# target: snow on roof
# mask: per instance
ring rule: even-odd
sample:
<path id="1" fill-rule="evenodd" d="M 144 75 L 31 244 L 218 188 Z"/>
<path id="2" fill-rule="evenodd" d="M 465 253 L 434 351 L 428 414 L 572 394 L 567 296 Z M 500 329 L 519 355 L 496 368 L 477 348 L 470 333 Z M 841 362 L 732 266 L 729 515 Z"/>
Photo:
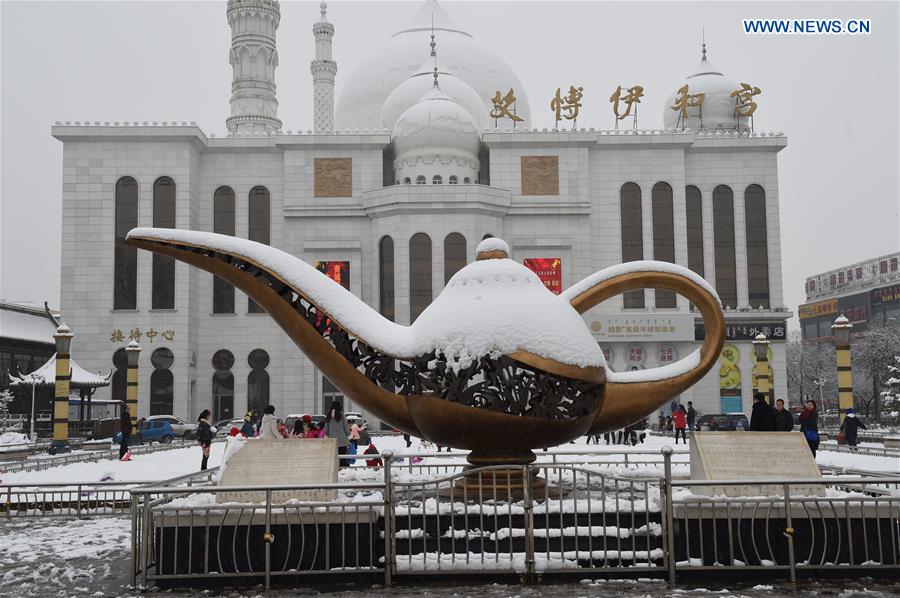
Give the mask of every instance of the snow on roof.
<path id="1" fill-rule="evenodd" d="M 21 375 L 10 371 L 11 387 L 20 385 L 31 386 L 33 378 L 43 377 L 44 381 L 36 381 L 39 386 L 55 385 L 56 359 L 55 352 L 46 363 L 30 374 Z M 90 388 L 107 386 L 111 375 L 111 371 L 105 375 L 97 374 L 92 374 L 70 359 L 71 375 L 70 385 L 74 388 Z"/>
<path id="2" fill-rule="evenodd" d="M 0 337 L 48 344 L 53 345 L 57 324 L 52 315 L 44 309 L 31 306 L 0 302 Z"/>

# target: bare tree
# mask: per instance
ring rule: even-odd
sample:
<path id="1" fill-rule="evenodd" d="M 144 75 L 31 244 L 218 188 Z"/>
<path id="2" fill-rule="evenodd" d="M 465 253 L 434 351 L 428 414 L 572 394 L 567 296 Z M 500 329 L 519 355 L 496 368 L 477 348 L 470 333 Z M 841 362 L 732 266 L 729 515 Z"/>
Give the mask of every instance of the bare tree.
<path id="1" fill-rule="evenodd" d="M 802 341 L 798 332 L 791 335 L 786 345 L 786 362 L 788 389 L 788 395 L 792 404 L 801 404 L 809 399 L 824 402 L 820 407 L 824 412 L 827 405 L 836 401 L 837 394 L 835 353 L 833 344 L 827 341 L 813 340 Z"/>
<path id="2" fill-rule="evenodd" d="M 869 385 L 865 392 L 861 392 L 864 401 L 871 404 L 870 414 L 879 422 L 882 414 L 882 392 L 885 383 L 890 377 L 890 371 L 895 362 L 895 356 L 900 354 L 900 323 L 891 318 L 885 323 L 869 320 L 866 331 L 853 338 L 851 351 L 854 378 L 864 375 Z M 854 379 L 854 391 L 858 388 Z"/>

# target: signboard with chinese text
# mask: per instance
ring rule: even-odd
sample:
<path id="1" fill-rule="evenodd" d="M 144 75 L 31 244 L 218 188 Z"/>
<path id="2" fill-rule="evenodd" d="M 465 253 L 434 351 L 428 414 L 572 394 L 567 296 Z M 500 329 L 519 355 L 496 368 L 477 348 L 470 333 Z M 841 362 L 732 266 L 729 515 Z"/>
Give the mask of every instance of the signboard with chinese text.
<path id="1" fill-rule="evenodd" d="M 350 287 L 350 279 L 349 275 L 350 261 L 316 261 L 315 268 L 348 290 Z M 320 312 L 317 316 L 316 326 L 318 328 L 324 315 Z M 325 331 L 330 331 L 330 319 L 325 324 Z"/>
<path id="2" fill-rule="evenodd" d="M 646 354 L 645 349 L 640 345 L 633 345 L 628 347 L 625 358 L 629 370 L 633 369 L 636 366 L 642 365 L 645 360 Z"/>
<path id="3" fill-rule="evenodd" d="M 808 304 L 800 305 L 797 312 L 800 320 L 824 315 L 837 314 L 838 308 L 838 304 L 837 299 L 830 299 Z"/>
<path id="4" fill-rule="evenodd" d="M 657 360 L 660 366 L 673 363 L 678 360 L 678 353 L 676 348 L 671 345 L 666 344 L 658 346 L 657 350 Z"/>
<path id="5" fill-rule="evenodd" d="M 143 330 L 139 327 L 135 327 L 128 331 L 118 328 L 112 330 L 109 338 L 110 342 L 119 343 L 123 343 L 127 340 L 134 340 L 140 343 L 143 336 L 152 345 L 158 336 L 161 340 L 168 341 L 173 341 L 175 338 L 175 330 L 170 329 L 164 330 L 157 330 L 152 327 Z"/>
<path id="6" fill-rule="evenodd" d="M 524 265 L 535 273 L 549 290 L 555 294 L 560 294 L 561 290 L 561 262 L 560 258 L 525 258 Z"/>
<path id="7" fill-rule="evenodd" d="M 838 298 L 838 312 L 846 317 L 851 323 L 856 324 L 867 321 L 869 316 L 868 310 L 869 308 L 869 293 L 858 293 L 853 295 Z"/>
<path id="8" fill-rule="evenodd" d="M 893 285 L 877 289 L 870 291 L 870 299 L 872 307 L 873 307 L 900 302 L 900 284 Z"/>
<path id="9" fill-rule="evenodd" d="M 687 341 L 694 340 L 694 329 L 695 317 L 690 314 L 673 314 L 664 316 L 646 315 L 635 316 L 629 315 L 605 315 L 587 316 L 591 319 L 589 326 L 596 339 L 629 340 L 640 339 L 664 341 Z"/>
<path id="10" fill-rule="evenodd" d="M 780 321 L 778 322 L 734 322 L 726 323 L 726 340 L 732 341 L 747 340 L 754 340 L 757 335 L 761 333 L 770 341 L 782 341 L 786 340 L 787 332 L 786 321 Z M 701 323 L 696 325 L 695 332 L 695 340 L 705 340 L 705 325 Z"/>

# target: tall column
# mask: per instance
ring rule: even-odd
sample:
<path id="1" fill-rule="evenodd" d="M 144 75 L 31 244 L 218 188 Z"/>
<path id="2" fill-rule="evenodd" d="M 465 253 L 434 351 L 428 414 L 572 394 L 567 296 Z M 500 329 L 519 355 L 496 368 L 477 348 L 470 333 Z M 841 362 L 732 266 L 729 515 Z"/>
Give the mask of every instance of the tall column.
<path id="1" fill-rule="evenodd" d="M 835 341 L 837 370 L 837 379 L 839 402 L 839 415 L 840 423 L 843 423 L 847 410 L 854 407 L 850 344 L 850 334 L 852 330 L 852 325 L 842 313 L 834 322 L 832 329 Z"/>
<path id="2" fill-rule="evenodd" d="M 50 454 L 67 453 L 72 451 L 68 441 L 68 414 L 69 406 L 68 402 L 70 387 L 71 372 L 70 359 L 70 348 L 73 335 L 67 325 L 61 323 L 54 337 L 56 345 L 55 394 L 53 410 L 53 439 L 48 451 Z"/>
<path id="3" fill-rule="evenodd" d="M 281 128 L 281 122 L 277 117 L 278 102 L 276 98 L 275 70 L 279 62 L 276 45 L 276 33 L 280 20 L 280 9 L 278 0 L 229 0 L 226 14 L 232 33 L 229 61 L 233 69 L 232 93 L 230 102 L 231 114 L 226 123 L 229 133 L 270 134 Z"/>
<path id="4" fill-rule="evenodd" d="M 126 398 L 126 404 L 129 410 L 132 429 L 133 432 L 136 424 L 137 417 L 138 397 L 138 361 L 141 348 L 137 342 L 133 338 L 126 348 L 127 359 Z"/>
<path id="5" fill-rule="evenodd" d="M 774 406 L 773 396 L 771 386 L 771 382 L 769 374 L 770 369 L 768 357 L 769 343 L 764 334 L 758 334 L 752 342 L 756 359 L 757 392 L 761 393 L 766 399 L 770 407 Z"/>
<path id="6" fill-rule="evenodd" d="M 314 107 L 314 129 L 316 133 L 325 133 L 332 132 L 334 128 L 334 88 L 337 69 L 337 64 L 332 58 L 332 40 L 334 33 L 334 25 L 328 22 L 326 16 L 327 2 L 320 2 L 320 9 L 321 16 L 319 21 L 314 24 L 313 29 L 316 44 L 315 51 L 315 58 L 310 64 L 310 71 L 313 77 Z"/>

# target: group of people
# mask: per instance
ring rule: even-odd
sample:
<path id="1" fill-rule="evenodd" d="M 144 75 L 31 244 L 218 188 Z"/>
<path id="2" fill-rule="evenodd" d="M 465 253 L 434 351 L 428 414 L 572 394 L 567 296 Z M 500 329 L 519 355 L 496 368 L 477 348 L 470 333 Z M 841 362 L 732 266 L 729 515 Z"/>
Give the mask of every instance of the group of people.
<path id="1" fill-rule="evenodd" d="M 635 446 L 639 443 L 644 443 L 646 436 L 647 418 L 630 425 L 621 430 L 604 433 L 603 437 L 607 445 L 612 444 L 622 444 Z M 595 435 L 589 435 L 585 444 L 589 444 L 593 441 L 595 445 L 600 443 L 600 434 Z"/>
<path id="2" fill-rule="evenodd" d="M 771 408 L 762 393 L 755 393 L 750 425 L 750 431 L 793 431 L 795 424 L 792 413 L 784 408 L 784 400 L 777 399 L 775 409 Z M 819 417 L 816 402 L 808 399 L 803 410 L 797 418 L 802 432 L 814 457 L 819 446 L 820 440 L 818 428 L 818 421 Z M 839 430 L 843 433 L 847 445 L 853 450 L 857 450 L 858 438 L 858 429 L 866 429 L 865 424 L 857 417 L 853 409 L 848 408 Z"/>
<path id="3" fill-rule="evenodd" d="M 668 419 L 669 429 L 673 429 L 675 433 L 675 444 L 678 444 L 680 438 L 687 445 L 686 430 L 695 431 L 697 413 L 693 406 L 692 401 L 688 401 L 687 408 L 680 403 Z"/>
<path id="4" fill-rule="evenodd" d="M 354 423 L 350 425 L 344 416 L 341 404 L 334 400 L 324 421 L 319 425 L 308 415 L 296 421 L 292 430 L 288 431 L 283 421 L 275 417 L 275 406 L 269 405 L 265 408 L 262 418 L 258 425 L 254 423 L 252 413 L 245 415 L 241 428 L 233 427 L 228 434 L 232 436 L 240 435 L 247 438 L 274 439 L 303 438 L 311 439 L 322 438 L 335 438 L 341 467 L 352 465 L 356 460 L 339 457 L 343 455 L 357 455 L 360 445 L 368 445 L 363 454 L 378 455 L 378 450 L 372 442 L 366 427 Z M 207 408 L 199 415 L 198 424 L 197 439 L 202 449 L 201 469 L 206 470 L 212 439 L 217 430 L 210 424 L 211 413 Z M 371 466 L 380 466 L 380 459 L 368 459 L 367 464 Z"/>

